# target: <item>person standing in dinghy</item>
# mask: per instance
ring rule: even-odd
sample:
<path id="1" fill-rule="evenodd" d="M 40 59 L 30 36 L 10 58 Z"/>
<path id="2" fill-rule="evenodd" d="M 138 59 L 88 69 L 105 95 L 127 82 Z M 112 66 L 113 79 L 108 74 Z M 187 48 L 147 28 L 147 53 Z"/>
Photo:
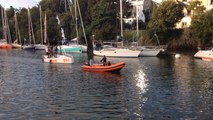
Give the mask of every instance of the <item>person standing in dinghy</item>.
<path id="1" fill-rule="evenodd" d="M 103 66 L 106 66 L 107 64 L 107 59 L 105 55 L 104 55 L 100 62 L 103 62 Z"/>

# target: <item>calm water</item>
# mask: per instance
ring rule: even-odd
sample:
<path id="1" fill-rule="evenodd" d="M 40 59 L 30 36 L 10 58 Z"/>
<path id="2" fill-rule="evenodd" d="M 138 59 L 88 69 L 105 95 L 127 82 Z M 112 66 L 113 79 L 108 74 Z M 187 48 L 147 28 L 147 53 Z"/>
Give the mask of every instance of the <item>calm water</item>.
<path id="1" fill-rule="evenodd" d="M 41 58 L 42 52 L 31 52 L 15 50 L 0 50 L 0 119 L 17 119 L 22 120 L 27 119 L 44 120 L 65 120 L 76 119 L 74 120 L 90 119 L 94 120 L 99 119 L 113 119 L 117 120 L 122 119 L 146 119 L 161 120 L 173 119 L 182 120 L 186 119 L 190 120 L 195 119 L 213 119 L 213 62 L 205 62 L 198 59 L 194 59 L 192 55 L 182 55 L 181 59 L 176 59 L 172 56 L 157 57 L 151 58 L 122 59 L 114 58 L 110 58 L 111 61 L 122 61 L 126 62 L 126 67 L 118 74 L 81 72 L 81 66 L 86 58 L 86 55 L 74 54 L 75 64 L 54 64 L 42 63 Z M 100 60 L 100 57 L 95 57 L 96 62 Z"/>

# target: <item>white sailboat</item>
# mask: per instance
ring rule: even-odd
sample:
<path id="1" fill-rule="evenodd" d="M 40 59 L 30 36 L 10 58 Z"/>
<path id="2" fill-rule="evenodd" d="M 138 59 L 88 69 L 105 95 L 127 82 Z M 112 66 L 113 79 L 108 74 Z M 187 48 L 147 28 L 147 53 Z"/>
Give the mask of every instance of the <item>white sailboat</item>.
<path id="1" fill-rule="evenodd" d="M 62 45 L 60 45 L 56 48 L 58 48 L 58 52 L 52 55 L 53 56 L 49 55 L 44 55 L 42 56 L 42 60 L 43 62 L 54 63 L 74 63 L 74 57 L 72 55 L 68 54 L 67 54 L 65 50 L 61 49 L 62 47 Z M 65 37 L 62 27 L 61 30 L 62 38 L 65 39 Z M 60 21 L 57 15 L 56 18 L 58 22 L 59 26 L 60 25 Z M 45 35 L 44 37 L 46 41 L 47 36 L 46 34 Z M 45 32 L 46 33 L 46 30 L 45 28 Z"/>
<path id="2" fill-rule="evenodd" d="M 46 43 L 46 36 L 45 38 L 46 32 L 46 15 L 45 13 L 44 24 L 44 40 L 43 37 L 43 32 L 42 23 L 42 19 L 41 6 L 39 6 L 40 16 L 40 20 L 41 34 L 41 43 L 39 44 L 35 44 L 35 50 L 44 50 L 48 47 L 47 46 L 43 44 Z"/>
<path id="3" fill-rule="evenodd" d="M 35 45 L 34 47 L 35 43 L 35 39 L 32 23 L 31 16 L 29 8 L 28 9 L 28 26 L 29 38 L 28 42 L 25 38 L 24 43 L 24 45 L 22 47 L 23 50 L 35 50 Z M 33 40 L 33 44 L 31 43 Z"/>
<path id="4" fill-rule="evenodd" d="M 21 48 L 22 46 L 20 33 L 18 23 L 16 12 L 14 12 L 15 16 L 14 15 L 15 19 L 15 28 L 16 36 L 16 40 L 12 43 L 12 47 L 15 48 Z"/>
<path id="5" fill-rule="evenodd" d="M 156 57 L 160 52 L 164 52 L 165 51 L 165 47 L 160 45 L 159 42 L 157 34 L 154 34 L 154 35 L 156 38 L 158 42 L 158 46 L 141 46 L 138 48 L 142 51 L 141 52 L 139 56 L 142 57 Z"/>
<path id="6" fill-rule="evenodd" d="M 213 48 L 206 50 L 200 50 L 193 56 L 196 58 L 208 58 L 213 56 Z"/>
<path id="7" fill-rule="evenodd" d="M 42 61 L 48 63 L 55 63 L 53 64 L 60 63 L 64 63 L 62 64 L 66 63 L 64 64 L 70 63 L 74 63 L 74 57 L 72 55 L 68 54 L 64 51 L 62 52 L 59 53 L 61 54 L 54 54 L 53 56 L 47 55 L 43 55 L 42 57 Z"/>
<path id="8" fill-rule="evenodd" d="M 105 48 L 100 50 L 96 50 L 92 51 L 94 52 L 94 55 L 99 56 L 104 56 L 104 55 L 108 57 L 114 57 L 129 58 L 137 58 L 139 55 L 141 51 L 139 50 L 131 50 L 127 48 L 125 48 Z M 122 7 L 122 0 L 120 0 L 120 19 L 121 29 L 120 27 L 121 31 L 121 38 L 123 38 L 123 22 Z M 122 42 L 122 47 L 123 47 L 123 40 Z"/>
<path id="9" fill-rule="evenodd" d="M 87 43 L 84 27 L 81 15 L 81 13 L 79 5 L 78 0 L 74 0 L 75 14 L 74 12 L 75 16 L 75 22 L 76 34 L 76 38 L 74 38 L 70 41 L 67 42 L 69 43 L 60 46 L 61 48 L 61 50 L 63 50 L 67 52 L 80 53 L 85 52 L 87 50 L 87 46 L 83 45 L 80 45 L 79 42 L 78 26 L 77 24 L 78 20 L 77 15 L 78 12 L 81 22 L 81 26 L 83 31 L 84 37 L 86 41 L 86 45 Z M 66 4 L 66 1 L 65 2 Z M 71 7 L 70 8 L 71 10 Z"/>
<path id="10" fill-rule="evenodd" d="M 1 8 L 1 13 L 3 30 L 3 39 L 0 40 L 0 49 L 11 49 L 12 48 L 11 41 L 11 36 L 9 26 L 6 12 L 2 6 L 0 6 Z"/>
<path id="11" fill-rule="evenodd" d="M 156 37 L 157 41 L 159 46 L 137 46 L 138 49 L 142 51 L 140 52 L 139 57 L 155 57 L 162 51 L 163 51 L 165 50 L 161 47 L 160 46 L 159 40 L 157 35 L 155 32 L 154 37 Z M 136 33 L 137 41 L 139 37 L 139 16 L 144 23 L 145 21 L 145 17 L 143 11 L 143 6 L 142 6 L 143 4 L 139 6 L 139 2 L 138 0 L 136 2 L 136 30 L 137 28 Z M 140 6 L 140 16 L 139 13 L 139 8 Z"/>

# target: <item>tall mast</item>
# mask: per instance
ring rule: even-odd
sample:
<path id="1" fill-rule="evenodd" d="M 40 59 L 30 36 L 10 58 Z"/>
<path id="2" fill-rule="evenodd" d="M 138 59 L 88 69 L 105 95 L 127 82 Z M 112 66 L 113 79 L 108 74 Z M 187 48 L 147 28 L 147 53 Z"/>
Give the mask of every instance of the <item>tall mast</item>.
<path id="1" fill-rule="evenodd" d="M 47 29 L 46 26 L 47 28 L 46 17 L 46 13 L 45 11 L 44 24 L 44 43 L 47 43 Z M 48 44 L 49 44 L 49 43 L 48 42 Z"/>
<path id="2" fill-rule="evenodd" d="M 42 11 L 41 13 L 42 9 L 41 11 L 41 6 L 39 6 L 40 16 L 40 22 L 41 34 L 41 44 L 45 43 L 44 42 L 43 38 L 43 34 L 42 21 Z"/>
<path id="3" fill-rule="evenodd" d="M 4 13 L 4 9 L 1 5 L 1 10 L 2 20 L 2 24 L 4 37 L 5 41 L 7 39 L 6 35 L 6 31 L 5 20 Z"/>
<path id="4" fill-rule="evenodd" d="M 138 0 L 137 0 L 136 9 L 136 39 L 138 42 L 139 34 L 139 29 L 138 16 L 139 16 L 138 13 Z"/>
<path id="5" fill-rule="evenodd" d="M 65 12 L 67 12 L 67 0 L 64 0 L 65 4 Z"/>
<path id="6" fill-rule="evenodd" d="M 4 10 L 2 6 L 1 7 L 1 13 L 2 25 L 4 37 L 5 40 L 6 38 L 5 31 L 4 18 Z"/>
<path id="7" fill-rule="evenodd" d="M 30 19 L 30 12 L 28 7 L 28 30 L 30 43 L 30 45 L 32 40 L 31 39 L 32 37 L 31 32 Z"/>
<path id="8" fill-rule="evenodd" d="M 31 31 L 30 31 L 32 34 L 33 44 L 35 44 L 35 39 L 33 27 L 32 22 L 30 11 L 29 9 L 29 19 Z"/>
<path id="9" fill-rule="evenodd" d="M 121 32 L 122 44 L 122 48 L 123 46 L 123 17 L 122 4 L 122 0 L 120 0 L 120 28 Z"/>
<path id="10" fill-rule="evenodd" d="M 88 43 L 87 42 L 86 33 L 85 35 L 85 30 L 82 18 L 79 4 L 78 0 L 77 1 L 77 5 L 79 13 L 80 21 L 81 19 L 81 24 L 84 36 L 86 44 L 87 46 Z"/>
<path id="11" fill-rule="evenodd" d="M 7 15 L 6 10 L 4 11 L 5 13 L 5 24 L 6 32 L 7 42 L 10 43 L 11 43 L 11 37 L 9 25 Z"/>
<path id="12" fill-rule="evenodd" d="M 78 25 L 76 24 L 78 24 L 77 20 L 78 22 L 77 15 L 77 0 L 74 0 L 75 13 L 75 17 L 76 27 L 76 33 L 77 39 L 77 43 L 78 45 L 78 40 L 79 36 L 78 31 Z"/>
<path id="13" fill-rule="evenodd" d="M 15 39 L 18 39 L 18 42 L 21 46 L 22 42 L 21 44 L 21 38 L 19 29 L 17 17 L 16 12 L 15 13 L 15 26 L 16 36 L 17 38 Z"/>

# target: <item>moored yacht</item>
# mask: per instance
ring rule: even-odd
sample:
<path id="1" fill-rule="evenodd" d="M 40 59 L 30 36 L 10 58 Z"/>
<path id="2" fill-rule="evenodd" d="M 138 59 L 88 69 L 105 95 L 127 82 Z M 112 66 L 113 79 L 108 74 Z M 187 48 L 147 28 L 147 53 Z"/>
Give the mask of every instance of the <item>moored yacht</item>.
<path id="1" fill-rule="evenodd" d="M 213 56 L 213 48 L 206 50 L 200 50 L 193 56 L 196 58 L 209 58 L 207 57 Z"/>

